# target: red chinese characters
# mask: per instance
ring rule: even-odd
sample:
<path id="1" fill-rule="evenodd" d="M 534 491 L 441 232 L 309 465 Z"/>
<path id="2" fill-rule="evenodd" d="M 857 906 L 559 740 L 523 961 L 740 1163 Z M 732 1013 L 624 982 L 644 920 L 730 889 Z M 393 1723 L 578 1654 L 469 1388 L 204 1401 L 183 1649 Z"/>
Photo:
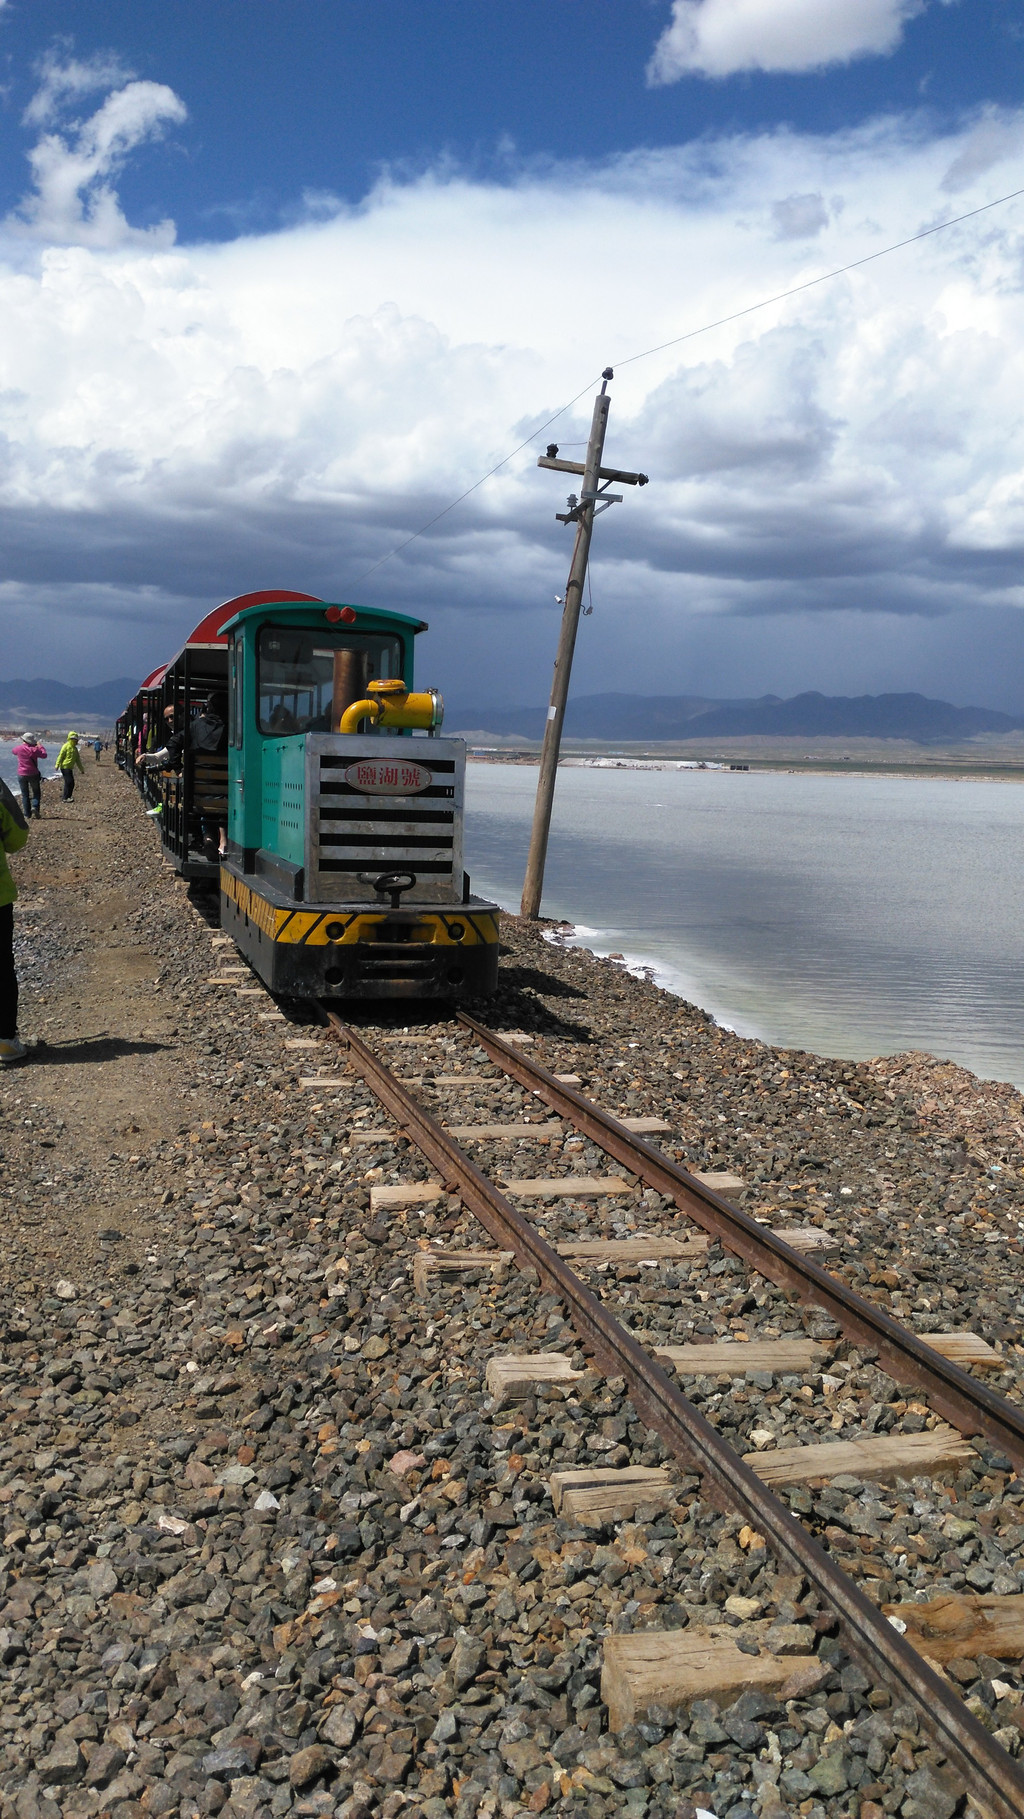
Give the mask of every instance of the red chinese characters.
<path id="1" fill-rule="evenodd" d="M 412 762 L 389 760 L 366 759 L 348 766 L 345 772 L 345 781 L 351 789 L 363 794 L 403 795 L 420 793 L 430 787 L 433 781 L 432 772 L 426 767 Z"/>

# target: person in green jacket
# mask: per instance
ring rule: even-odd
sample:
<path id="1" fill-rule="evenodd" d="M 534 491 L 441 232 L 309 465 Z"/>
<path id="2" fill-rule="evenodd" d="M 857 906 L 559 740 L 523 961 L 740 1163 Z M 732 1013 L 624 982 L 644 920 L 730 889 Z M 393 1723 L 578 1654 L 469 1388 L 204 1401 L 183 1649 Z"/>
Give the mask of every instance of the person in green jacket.
<path id="1" fill-rule="evenodd" d="M 84 771 L 78 747 L 79 736 L 77 732 L 69 731 L 67 738 L 56 758 L 56 768 L 63 778 L 63 800 L 68 802 L 73 796 L 75 785 L 75 770 Z"/>
<path id="2" fill-rule="evenodd" d="M 27 823 L 11 792 L 0 779 L 0 1065 L 23 1060 L 27 1052 L 17 1035 L 18 983 L 13 954 L 13 906 L 18 893 L 7 860 L 7 854 L 20 850 L 26 843 L 28 836 Z"/>

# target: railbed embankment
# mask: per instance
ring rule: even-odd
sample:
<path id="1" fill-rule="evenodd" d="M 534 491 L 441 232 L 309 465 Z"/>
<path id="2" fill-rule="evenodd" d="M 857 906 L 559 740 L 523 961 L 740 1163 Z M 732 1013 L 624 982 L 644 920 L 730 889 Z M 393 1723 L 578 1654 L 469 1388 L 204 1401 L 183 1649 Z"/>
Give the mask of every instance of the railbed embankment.
<path id="1" fill-rule="evenodd" d="M 50 800 L 18 867 L 26 1033 L 42 1044 L 4 1083 L 0 1516 L 0 1805 L 18 1819 L 204 1813 L 444 1819 L 541 1812 L 686 1816 L 689 1802 L 731 1817 L 953 1814 L 961 1795 L 909 1710 L 893 1706 L 845 1657 L 812 1594 L 680 1472 L 671 1503 L 595 1531 L 554 1515 L 549 1474 L 589 1462 L 659 1466 L 666 1457 L 613 1382 L 589 1373 L 559 1304 L 524 1273 L 433 1278 L 414 1296 L 410 1263 L 424 1240 L 479 1244 L 481 1230 L 454 1198 L 382 1215 L 370 1190 L 430 1173 L 359 1080 L 322 1094 L 299 1085 L 318 1066 L 338 1065 L 322 1032 L 285 1021 L 251 978 L 214 986 L 229 953 L 160 860 L 157 836 L 126 781 L 100 764 L 67 808 Z M 1019 1095 L 918 1056 L 856 1066 L 741 1040 L 659 989 L 508 917 L 499 996 L 480 1009 L 491 1026 L 533 1036 L 532 1054 L 614 1112 L 666 1120 L 665 1147 L 695 1169 L 734 1171 L 748 1183 L 744 1204 L 779 1227 L 814 1225 L 840 1242 L 829 1266 L 920 1331 L 970 1326 L 1004 1353 L 998 1387 L 1019 1401 L 1024 1112 Z M 800 1331 L 831 1347 L 828 1368 L 789 1378 L 700 1379 L 690 1394 L 737 1444 L 755 1429 L 775 1445 L 862 1432 L 925 1432 L 932 1415 L 821 1321 L 713 1247 L 698 1270 L 593 1272 L 625 1324 L 686 1341 Z M 1007 1462 L 984 1449 L 947 1484 L 794 1486 L 788 1500 L 879 1602 L 960 1592 L 1021 1592 L 1022 1501 Z M 611 1736 L 598 1689 L 603 1636 L 714 1620 L 755 1648 L 789 1624 L 829 1671 L 815 1693 L 658 1713 Z M 486 1393 L 485 1365 L 496 1352 L 562 1349 L 582 1377 L 504 1408 Z M 1020 1662 L 951 1662 L 970 1702 L 1015 1752 L 1022 1731 Z M 671 1210 L 637 1188 L 602 1209 L 567 1207 L 559 1231 L 646 1232 Z M 522 1093 L 493 1080 L 459 1097 L 467 1124 L 515 1118 Z M 496 1148 L 490 1161 L 514 1176 L 549 1172 L 554 1153 L 528 1140 Z M 593 1171 L 606 1159 L 569 1133 L 554 1152 L 570 1170 Z M 452 1024 L 436 1053 L 454 1063 L 467 1044 Z"/>

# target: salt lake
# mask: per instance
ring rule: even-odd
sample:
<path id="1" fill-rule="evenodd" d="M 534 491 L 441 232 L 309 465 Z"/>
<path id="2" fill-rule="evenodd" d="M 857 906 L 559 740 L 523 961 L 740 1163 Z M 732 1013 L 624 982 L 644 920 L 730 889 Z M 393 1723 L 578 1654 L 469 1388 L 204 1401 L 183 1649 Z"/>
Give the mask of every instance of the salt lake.
<path id="1" fill-rule="evenodd" d="M 543 904 L 544 915 L 573 922 L 578 940 L 600 954 L 618 952 L 734 1029 L 780 1045 L 857 1059 L 914 1048 L 958 1061 L 982 1076 L 1024 1083 L 1024 937 L 1021 914 L 1024 786 L 1011 782 L 775 773 L 563 769 L 559 773 Z M 466 856 L 475 891 L 518 909 L 537 775 L 533 766 L 477 762 L 468 766 Z"/>

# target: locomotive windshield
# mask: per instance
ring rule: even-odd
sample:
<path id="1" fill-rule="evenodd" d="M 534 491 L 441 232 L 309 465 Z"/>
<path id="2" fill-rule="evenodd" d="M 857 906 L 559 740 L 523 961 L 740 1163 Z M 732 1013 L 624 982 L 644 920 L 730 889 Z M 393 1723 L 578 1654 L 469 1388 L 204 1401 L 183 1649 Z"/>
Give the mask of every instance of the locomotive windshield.
<path id="1" fill-rule="evenodd" d="M 258 642 L 258 716 L 260 731 L 271 736 L 338 730 L 344 709 L 364 696 L 369 681 L 402 675 L 401 641 L 394 636 L 335 632 L 268 625 L 260 630 Z"/>

